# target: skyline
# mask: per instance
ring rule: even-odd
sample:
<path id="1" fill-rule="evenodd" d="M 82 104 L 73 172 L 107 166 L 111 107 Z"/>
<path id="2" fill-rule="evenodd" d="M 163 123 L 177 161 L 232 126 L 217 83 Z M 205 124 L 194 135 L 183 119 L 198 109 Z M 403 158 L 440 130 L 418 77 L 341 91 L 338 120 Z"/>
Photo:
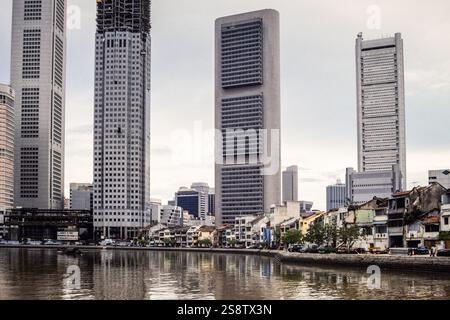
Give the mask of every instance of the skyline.
<path id="1" fill-rule="evenodd" d="M 449 117 L 448 102 L 450 94 L 450 57 L 450 46 L 440 46 L 439 39 L 428 39 L 431 48 L 422 48 L 428 43 L 421 37 L 392 22 L 380 30 L 370 31 L 365 25 L 367 4 L 354 6 L 361 8 L 359 28 L 352 27 L 352 32 L 347 32 L 338 39 L 329 36 L 333 45 L 337 45 L 339 55 L 322 60 L 322 64 L 317 64 L 313 56 L 326 52 L 322 39 L 309 39 L 302 32 L 297 40 L 290 33 L 297 30 L 290 13 L 286 11 L 286 2 L 255 1 L 240 5 L 233 1 L 226 5 L 222 3 L 204 21 L 194 23 L 195 33 L 186 38 L 180 35 L 194 31 L 177 27 L 171 30 L 192 59 L 192 64 L 183 61 L 174 63 L 185 51 L 173 46 L 174 35 L 163 40 L 163 29 L 177 17 L 178 11 L 183 12 L 185 1 L 172 13 L 174 1 L 168 1 L 165 5 L 160 1 L 153 1 L 153 58 L 152 143 L 151 196 L 168 200 L 179 187 L 203 180 L 213 187 L 213 155 L 209 161 L 198 163 L 175 165 L 170 150 L 162 144 L 171 133 L 165 130 L 192 129 L 196 120 L 201 120 L 204 129 L 213 128 L 214 101 L 213 40 L 215 18 L 233 13 L 271 7 L 280 11 L 282 31 L 281 46 L 282 62 L 282 166 L 299 165 L 299 199 L 315 201 L 315 208 L 324 209 L 325 199 L 325 187 L 344 175 L 345 167 L 356 167 L 357 159 L 356 144 L 356 95 L 354 59 L 354 40 L 358 32 L 362 31 L 371 38 L 387 32 L 391 35 L 400 31 L 405 39 L 406 109 L 407 143 L 409 188 L 417 184 L 427 185 L 428 169 L 441 169 L 449 166 L 444 160 L 450 159 L 450 151 L 439 150 L 448 147 L 450 139 L 445 128 L 445 119 Z M 88 11 L 87 1 L 69 1 L 69 5 L 76 3 L 82 4 L 82 30 L 68 30 L 68 49 L 66 117 L 67 122 L 66 159 L 66 186 L 72 182 L 92 182 L 93 94 L 94 69 L 95 3 L 92 12 Z M 2 51 L 0 73 L 0 82 L 9 84 L 9 66 Z M 198 119 L 184 111 L 182 118 L 171 113 L 183 110 L 195 110 L 197 100 L 204 116 Z M 10 10 L 5 10 L 1 13 L 3 30 L 11 30 Z M 77 45 L 90 43 L 85 58 L 76 59 Z M 385 8 L 392 6 L 386 4 L 382 9 L 384 20 L 390 21 L 391 11 Z M 435 96 L 436 106 L 432 109 L 424 108 L 425 102 Z M 296 57 L 292 49 L 296 43 L 294 39 L 304 43 Z M 2 47 L 10 48 L 9 37 L 4 37 L 1 41 Z M 422 22 L 421 27 L 428 25 L 429 30 L 445 30 Z M 438 60 L 425 59 L 420 55 L 425 53 L 430 54 Z M 324 137 L 314 137 L 317 124 Z M 330 138 L 332 147 L 325 147 L 322 142 Z M 195 78 L 197 66 L 201 66 L 200 79 Z M 337 159 L 329 163 L 329 154 L 335 154 Z M 336 107 L 329 109 L 329 104 L 334 102 L 337 97 Z M 417 14 L 417 5 L 408 14 Z M 172 56 L 163 53 L 169 49 L 173 50 Z M 187 19 L 196 20 L 196 15 L 188 15 Z M 199 41 L 199 45 L 191 45 L 190 40 Z M 301 61 L 291 62 L 299 57 L 308 58 Z M 91 62 L 84 64 L 78 62 L 88 60 L 89 53 Z M 330 119 L 323 119 L 324 112 L 330 115 Z M 321 6 L 311 4 L 312 11 Z M 427 140 L 436 139 L 430 147 Z M 450 8 L 449 4 L 441 1 L 445 8 Z M 312 19 L 306 12 L 302 18 Z M 297 128 L 298 123 L 305 124 L 304 128 Z M 177 78 L 165 78 L 167 73 Z M 438 15 L 446 10 L 435 10 Z M 204 49 L 199 55 L 196 48 Z M 172 89 L 182 87 L 173 94 Z M 311 71 L 316 77 L 307 76 Z M 319 46 L 310 46 L 315 41 Z M 184 152 L 175 152 L 182 157 Z M 314 91 L 324 89 L 325 93 Z M 213 149 L 213 139 L 209 148 Z M 207 56 L 206 61 L 199 61 Z M 437 159 L 426 159 L 433 156 Z"/>

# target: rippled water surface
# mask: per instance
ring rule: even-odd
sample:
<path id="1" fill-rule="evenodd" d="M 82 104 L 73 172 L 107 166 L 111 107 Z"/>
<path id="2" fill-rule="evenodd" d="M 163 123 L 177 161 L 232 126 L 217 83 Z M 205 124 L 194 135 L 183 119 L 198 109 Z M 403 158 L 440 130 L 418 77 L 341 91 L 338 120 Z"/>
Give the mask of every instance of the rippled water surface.
<path id="1" fill-rule="evenodd" d="M 323 268 L 281 264 L 271 258 L 242 255 L 180 252 L 122 251 L 86 251 L 81 257 L 69 257 L 51 249 L 10 249 L 0 248 L 0 299 L 257 299 L 439 299 L 450 299 L 450 275 L 440 274 L 419 274 L 382 271 L 381 278 L 381 289 L 375 290 L 367 289 L 367 273 L 362 269 Z M 69 266 L 78 266 L 81 272 L 79 287 L 67 283 L 65 277 Z"/>

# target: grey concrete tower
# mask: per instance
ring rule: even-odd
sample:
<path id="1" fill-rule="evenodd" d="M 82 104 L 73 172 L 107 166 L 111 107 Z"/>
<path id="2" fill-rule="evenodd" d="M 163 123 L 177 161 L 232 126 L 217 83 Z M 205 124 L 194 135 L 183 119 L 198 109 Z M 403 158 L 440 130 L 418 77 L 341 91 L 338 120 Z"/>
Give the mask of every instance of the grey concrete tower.
<path id="1" fill-rule="evenodd" d="M 150 65 L 151 61 L 150 12 L 151 0 L 102 0 L 97 2 L 96 62 L 95 81 L 94 148 L 94 227 L 105 236 L 125 239 L 135 237 L 139 229 L 150 223 Z"/>
<path id="2" fill-rule="evenodd" d="M 289 166 L 282 174 L 282 198 L 283 202 L 290 201 L 298 201 L 298 166 Z"/>
<path id="3" fill-rule="evenodd" d="M 223 17 L 216 20 L 215 34 L 215 126 L 217 130 L 215 176 L 216 204 L 216 221 L 217 225 L 234 224 L 235 216 L 269 212 L 271 205 L 281 203 L 280 144 L 280 44 L 279 14 L 276 10 L 267 9 L 258 11 Z"/>
<path id="4" fill-rule="evenodd" d="M 399 165 L 402 175 L 402 189 L 406 188 L 406 160 L 405 115 L 404 61 L 403 40 L 399 32 L 394 37 L 371 40 L 364 40 L 361 32 L 356 39 L 357 112 L 358 118 L 358 158 L 359 172 L 391 171 L 393 165 Z"/>
<path id="5" fill-rule="evenodd" d="M 15 114 L 15 183 L 14 202 L 16 206 L 46 209 L 62 209 L 64 201 L 64 159 L 65 97 L 66 17 L 66 0 L 14 0 L 13 4 L 11 64 L 11 86 L 16 91 Z"/>

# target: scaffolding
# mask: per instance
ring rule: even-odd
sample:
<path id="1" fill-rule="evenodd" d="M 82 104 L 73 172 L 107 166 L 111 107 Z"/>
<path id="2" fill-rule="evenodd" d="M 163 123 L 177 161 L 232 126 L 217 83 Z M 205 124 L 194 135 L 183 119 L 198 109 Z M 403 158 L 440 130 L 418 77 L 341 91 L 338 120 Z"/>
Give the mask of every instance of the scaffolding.
<path id="1" fill-rule="evenodd" d="M 151 0 L 97 0 L 97 32 L 102 33 L 110 31 L 128 31 L 138 33 L 142 33 L 145 37 L 150 33 L 151 25 Z"/>

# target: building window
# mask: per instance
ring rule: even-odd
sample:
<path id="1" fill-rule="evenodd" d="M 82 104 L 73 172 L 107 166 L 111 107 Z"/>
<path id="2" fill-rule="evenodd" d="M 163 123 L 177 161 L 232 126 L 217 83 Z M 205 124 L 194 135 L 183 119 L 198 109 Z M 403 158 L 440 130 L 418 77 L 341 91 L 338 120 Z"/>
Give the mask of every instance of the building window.
<path id="1" fill-rule="evenodd" d="M 25 21 L 36 20 L 41 20 L 42 6 L 42 0 L 26 0 L 24 3 L 24 19 Z"/>

